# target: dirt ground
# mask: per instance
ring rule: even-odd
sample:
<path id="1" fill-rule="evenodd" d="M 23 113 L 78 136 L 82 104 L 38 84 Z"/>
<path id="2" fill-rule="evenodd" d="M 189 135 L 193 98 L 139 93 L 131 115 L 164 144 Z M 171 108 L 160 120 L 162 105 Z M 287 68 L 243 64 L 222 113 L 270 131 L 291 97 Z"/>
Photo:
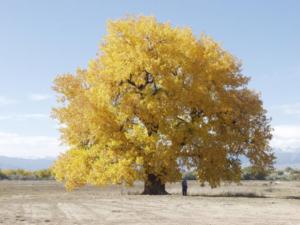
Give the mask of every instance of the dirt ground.
<path id="1" fill-rule="evenodd" d="M 167 196 L 143 196 L 138 194 L 142 189 L 142 184 L 137 184 L 134 188 L 116 187 L 100 188 L 88 187 L 72 192 L 66 192 L 61 184 L 51 181 L 0 181 L 0 224 L 12 225 L 19 224 L 80 224 L 84 225 L 91 224 L 100 224 L 109 225 L 118 224 L 125 225 L 130 224 L 177 225 L 217 225 L 221 224 L 236 225 L 246 224 L 275 225 L 300 225 L 300 182 L 260 182 L 256 181 L 244 182 L 240 185 L 224 184 L 219 188 L 211 190 L 208 186 L 201 187 L 197 182 L 189 182 L 189 196 L 185 197 L 180 195 L 180 184 L 167 185 L 167 190 L 172 194 Z"/>

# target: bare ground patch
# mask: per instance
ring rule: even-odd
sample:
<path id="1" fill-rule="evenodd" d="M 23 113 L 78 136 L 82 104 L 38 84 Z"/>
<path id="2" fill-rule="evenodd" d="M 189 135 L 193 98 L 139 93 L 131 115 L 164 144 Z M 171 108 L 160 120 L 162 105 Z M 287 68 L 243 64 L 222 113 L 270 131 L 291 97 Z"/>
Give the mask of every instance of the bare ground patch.
<path id="1" fill-rule="evenodd" d="M 189 196 L 185 197 L 180 195 L 180 184 L 166 185 L 171 195 L 161 196 L 147 196 L 137 195 L 142 189 L 142 184 L 137 184 L 134 188 L 116 187 L 101 188 L 88 187 L 71 192 L 66 192 L 61 185 L 52 181 L 37 181 L 33 182 L 25 181 L 18 182 L 12 181 L 0 181 L 0 224 L 10 225 L 15 224 L 98 224 L 110 225 L 119 224 L 136 224 L 180 225 L 203 224 L 218 225 L 223 224 L 238 225 L 242 224 L 279 225 L 300 224 L 300 190 L 297 182 L 283 182 L 271 185 L 266 182 L 244 182 L 240 185 L 226 184 L 219 188 L 211 189 L 207 186 L 201 187 L 198 183 L 189 182 Z M 136 193 L 131 196 L 127 193 Z M 272 191 L 266 191 L 270 187 Z"/>

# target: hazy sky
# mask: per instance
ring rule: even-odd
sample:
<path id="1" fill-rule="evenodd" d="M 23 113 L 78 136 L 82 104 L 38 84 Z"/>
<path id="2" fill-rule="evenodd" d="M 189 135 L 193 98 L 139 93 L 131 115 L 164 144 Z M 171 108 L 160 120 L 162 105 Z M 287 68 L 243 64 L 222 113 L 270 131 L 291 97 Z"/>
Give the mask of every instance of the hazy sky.
<path id="1" fill-rule="evenodd" d="M 120 1 L 76 1 L 52 0 L 46 1 L 34 0 L 28 1 L 0 0 L 0 155 L 26 157 L 36 157 L 55 156 L 66 148 L 59 145 L 59 135 L 56 122 L 50 118 L 51 107 L 55 106 L 55 93 L 51 90 L 52 82 L 56 75 L 68 72 L 74 72 L 77 67 L 85 68 L 90 59 L 95 57 L 100 41 L 106 31 L 106 22 L 110 19 L 119 19 L 129 14 L 138 15 L 155 15 L 160 22 L 170 21 L 173 26 L 190 26 L 197 36 L 204 32 L 211 36 L 225 48 L 243 61 L 243 73 L 251 77 L 250 87 L 260 91 L 268 113 L 272 118 L 272 124 L 275 130 L 272 146 L 287 151 L 300 151 L 300 1 L 258 1 L 210 1 L 165 1 Z"/>

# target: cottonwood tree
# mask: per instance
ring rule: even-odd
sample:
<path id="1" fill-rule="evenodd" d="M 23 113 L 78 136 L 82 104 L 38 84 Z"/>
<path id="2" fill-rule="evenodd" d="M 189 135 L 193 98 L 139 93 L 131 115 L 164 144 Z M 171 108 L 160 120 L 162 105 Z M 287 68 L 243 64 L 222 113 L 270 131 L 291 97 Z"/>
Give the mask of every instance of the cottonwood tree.
<path id="1" fill-rule="evenodd" d="M 101 44 L 99 52 L 95 60 L 90 61 L 86 70 L 78 69 L 76 73 L 58 76 L 55 81 L 54 90 L 59 93 L 58 101 L 62 104 L 53 110 L 53 115 L 60 121 L 63 141 L 69 146 L 69 150 L 60 156 L 54 166 L 54 172 L 57 179 L 65 182 L 66 188 L 70 190 L 86 184 L 101 185 L 126 183 L 131 186 L 136 179 L 145 181 L 144 194 L 166 194 L 165 183 L 180 180 L 182 166 L 195 169 L 200 182 L 207 182 L 214 188 L 222 181 L 239 181 L 241 174 L 241 157 L 248 158 L 254 169 L 271 168 L 274 157 L 269 145 L 271 137 L 271 128 L 258 93 L 247 88 L 249 78 L 241 74 L 241 65 L 239 61 L 210 38 L 204 35 L 198 40 L 189 28 L 172 27 L 169 23 L 158 23 L 154 17 L 140 17 L 130 17 L 108 23 L 108 32 Z"/>

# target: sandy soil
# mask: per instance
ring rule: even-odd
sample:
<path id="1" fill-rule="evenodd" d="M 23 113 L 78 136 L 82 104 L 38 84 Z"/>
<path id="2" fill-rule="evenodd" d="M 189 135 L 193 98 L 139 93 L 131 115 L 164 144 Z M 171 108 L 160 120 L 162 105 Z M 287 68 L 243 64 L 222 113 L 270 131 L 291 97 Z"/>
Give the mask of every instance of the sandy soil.
<path id="1" fill-rule="evenodd" d="M 244 182 L 240 185 L 224 185 L 220 188 L 211 190 L 208 186 L 203 187 L 193 182 L 189 182 L 189 192 L 190 196 L 184 197 L 180 195 L 180 184 L 167 185 L 168 191 L 173 194 L 166 196 L 142 196 L 137 194 L 142 188 L 142 184 L 137 184 L 134 188 L 116 187 L 100 188 L 88 187 L 72 192 L 66 192 L 61 185 L 52 181 L 0 181 L 0 224 L 12 225 L 17 224 L 84 224 L 120 224 L 124 225 L 131 224 L 176 225 L 190 225 L 194 224 L 209 225 L 227 224 L 232 225 L 250 224 L 271 225 L 300 225 L 300 182 L 281 182 L 277 183 L 261 182 Z"/>

